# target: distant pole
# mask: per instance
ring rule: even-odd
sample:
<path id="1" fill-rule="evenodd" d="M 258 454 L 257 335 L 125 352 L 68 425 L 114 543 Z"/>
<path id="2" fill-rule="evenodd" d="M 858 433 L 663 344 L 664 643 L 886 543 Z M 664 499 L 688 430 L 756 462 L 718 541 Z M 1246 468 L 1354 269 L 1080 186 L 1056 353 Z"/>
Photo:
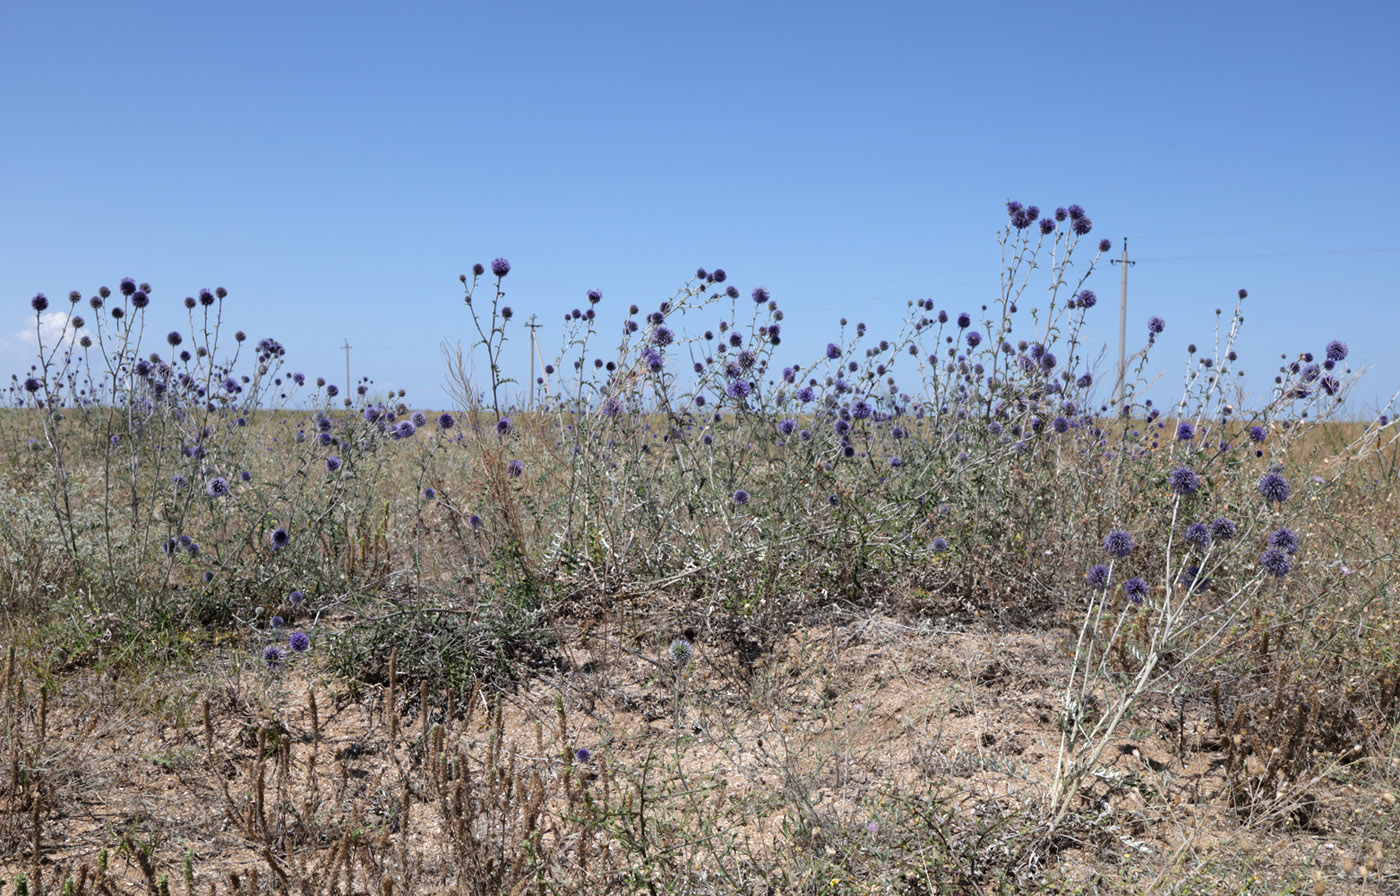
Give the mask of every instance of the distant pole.
<path id="1" fill-rule="evenodd" d="M 350 379 L 350 366 L 349 353 L 351 347 L 346 339 L 343 346 L 345 352 L 346 374 L 345 382 L 346 384 L 346 399 L 349 400 L 352 393 L 352 385 Z"/>
<path id="2" fill-rule="evenodd" d="M 1128 260 L 1127 240 L 1125 236 L 1123 243 L 1122 259 L 1114 259 L 1111 263 L 1122 264 L 1120 303 L 1120 323 L 1117 382 L 1114 393 L 1117 413 L 1121 414 L 1125 395 L 1126 361 L 1127 294 L 1128 267 L 1136 262 Z"/>
<path id="3" fill-rule="evenodd" d="M 525 325 L 531 330 L 530 373 L 528 410 L 533 411 L 536 379 L 535 366 L 535 360 L 537 353 L 536 344 L 537 346 L 536 330 L 540 326 L 536 321 L 536 315 L 532 314 L 529 323 Z"/>

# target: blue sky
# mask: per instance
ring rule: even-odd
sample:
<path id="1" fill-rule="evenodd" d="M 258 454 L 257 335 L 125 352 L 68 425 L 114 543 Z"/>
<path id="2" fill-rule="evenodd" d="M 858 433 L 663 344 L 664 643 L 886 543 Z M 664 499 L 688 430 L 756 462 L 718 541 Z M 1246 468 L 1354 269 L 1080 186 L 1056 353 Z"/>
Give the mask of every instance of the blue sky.
<path id="1" fill-rule="evenodd" d="M 371 375 L 380 389 L 404 387 L 419 407 L 446 405 L 440 342 L 471 338 L 457 274 L 502 255 L 514 266 L 505 284 L 518 321 L 536 312 L 546 355 L 559 344 L 561 316 L 597 287 L 609 331 L 629 303 L 655 307 L 700 267 L 724 267 L 742 290 L 765 285 L 786 311 L 784 346 L 796 361 L 815 357 L 844 314 L 889 333 L 910 299 L 932 297 L 939 308 L 970 311 L 995 296 L 1004 201 L 1085 206 L 1100 237 L 1130 239 L 1129 339 L 1140 340 L 1150 313 L 1169 324 L 1154 357 L 1166 383 L 1179 383 L 1187 341 L 1209 342 L 1215 311 L 1249 289 L 1241 354 L 1255 391 L 1268 387 L 1280 357 L 1345 339 L 1354 364 L 1372 366 L 1355 395 L 1361 411 L 1400 389 L 1400 292 L 1393 269 L 1400 260 L 1400 119 L 1392 95 L 1400 77 L 1394 46 L 1400 15 L 1391 4 L 1103 3 L 560 3 L 468 4 L 254 3 L 10 3 L 0 35 L 1 149 L 0 363 L 7 373 L 27 367 L 34 292 L 59 298 L 131 276 L 153 284 L 152 326 L 160 333 L 184 320 L 179 300 L 203 287 L 226 286 L 226 323 L 283 342 L 291 367 L 344 384 L 343 341 L 350 341 L 352 376 Z M 1095 340 L 1116 345 L 1118 272 L 1105 267 L 1091 284 L 1102 298 L 1090 321 Z M 528 340 L 517 329 L 506 360 L 525 379 Z"/>

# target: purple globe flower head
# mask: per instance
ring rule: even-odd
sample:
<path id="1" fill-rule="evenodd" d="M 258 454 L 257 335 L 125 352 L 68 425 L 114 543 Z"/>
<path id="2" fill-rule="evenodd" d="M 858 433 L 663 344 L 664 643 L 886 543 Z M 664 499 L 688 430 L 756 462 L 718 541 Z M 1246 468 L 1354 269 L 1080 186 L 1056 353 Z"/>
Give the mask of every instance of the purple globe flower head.
<path id="1" fill-rule="evenodd" d="M 1328 343 L 1326 347 L 1326 359 L 1334 363 L 1338 363 L 1346 359 L 1349 353 L 1349 349 L 1345 342 L 1335 340 Z"/>
<path id="2" fill-rule="evenodd" d="M 291 651 L 295 653 L 304 653 L 310 649 L 310 638 L 303 632 L 299 631 L 293 633 L 289 636 L 288 645 Z"/>
<path id="3" fill-rule="evenodd" d="M 947 552 L 948 548 L 948 543 L 946 539 L 942 537 L 935 537 L 930 544 L 931 551 L 936 554 L 941 554 Z"/>
<path id="4" fill-rule="evenodd" d="M 1054 211 L 1054 217 L 1056 221 L 1061 222 L 1065 221 L 1068 216 L 1067 210 L 1062 207 L 1057 207 Z"/>
<path id="5" fill-rule="evenodd" d="M 449 413 L 443 412 L 438 418 L 438 427 L 444 430 L 451 429 L 455 422 L 454 417 Z"/>
<path id="6" fill-rule="evenodd" d="M 750 500 L 750 495 L 746 490 L 740 489 L 735 491 L 732 497 L 734 504 L 738 506 L 744 506 L 748 504 Z"/>
<path id="7" fill-rule="evenodd" d="M 897 456 L 892 456 L 888 459 L 888 463 L 891 468 L 900 468 L 903 464 L 901 456 L 895 455 Z"/>
<path id="8" fill-rule="evenodd" d="M 239 472 L 239 477 L 240 481 L 246 482 L 250 482 L 252 478 L 252 475 L 250 471 L 244 470 Z"/>
<path id="9" fill-rule="evenodd" d="M 208 289 L 201 289 L 198 298 L 200 304 L 207 307 L 213 305 L 215 302 L 216 298 L 215 294 Z"/>
<path id="10" fill-rule="evenodd" d="M 149 302 L 149 297 L 146 291 L 139 289 L 130 296 L 130 300 L 133 307 L 138 309 L 142 309 L 148 306 Z"/>
<path id="11" fill-rule="evenodd" d="M 1068 208 L 1068 215 L 1071 221 L 1077 221 L 1085 217 L 1085 210 L 1080 206 L 1076 204 L 1071 204 Z"/>
<path id="12" fill-rule="evenodd" d="M 1086 575 L 1086 584 L 1091 588 L 1095 590 L 1103 590 L 1107 588 L 1109 581 L 1109 568 L 1104 564 L 1094 564 L 1088 571 Z"/>
<path id="13" fill-rule="evenodd" d="M 177 473 L 172 476 L 171 482 L 175 490 L 181 490 L 186 486 L 187 482 L 186 477 Z"/>
<path id="14" fill-rule="evenodd" d="M 1063 416 L 1056 416 L 1052 422 L 1052 428 L 1055 433 L 1062 434 L 1066 433 L 1070 428 L 1070 423 L 1068 419 Z"/>
<path id="15" fill-rule="evenodd" d="M 1099 252 L 1107 252 L 1111 250 L 1111 242 L 1107 239 L 1101 239 L 1099 245 Z"/>
<path id="16" fill-rule="evenodd" d="M 1097 298 L 1095 292 L 1092 290 L 1084 289 L 1075 297 L 1079 306 L 1086 309 L 1096 306 Z"/>
<path id="17" fill-rule="evenodd" d="M 602 295 L 600 291 L 596 289 L 590 289 L 587 293 L 587 299 L 592 304 L 596 304 L 600 302 L 602 298 Z"/>
<path id="18" fill-rule="evenodd" d="M 1048 218 L 1041 219 L 1039 226 L 1040 234 L 1047 235 L 1054 231 L 1055 227 L 1054 221 L 1047 217 Z"/>
<path id="19" fill-rule="evenodd" d="M 1124 530 L 1115 530 L 1108 533 L 1103 543 L 1104 550 L 1110 556 L 1117 559 L 1125 558 L 1133 551 L 1134 545 L 1132 536 Z"/>
<path id="20" fill-rule="evenodd" d="M 43 384 L 39 379 L 31 376 L 25 379 L 23 386 L 26 391 L 31 393 L 35 393 L 41 389 Z"/>
<path id="21" fill-rule="evenodd" d="M 270 545 L 274 551 L 279 551 L 287 546 L 290 540 L 288 530 L 283 527 L 278 527 L 273 530 L 269 536 Z"/>
<path id="22" fill-rule="evenodd" d="M 421 428 L 427 424 L 427 418 L 426 414 L 420 411 L 415 411 L 410 415 L 410 419 L 416 428 Z"/>
<path id="23" fill-rule="evenodd" d="M 436 490 L 432 487 L 426 487 L 423 491 L 423 497 L 430 502 L 436 498 Z"/>
<path id="24" fill-rule="evenodd" d="M 851 405 L 851 416 L 855 419 L 859 420 L 868 419 L 872 414 L 872 409 L 868 402 L 863 399 L 859 399 Z"/>
<path id="25" fill-rule="evenodd" d="M 1204 522 L 1196 522 L 1189 525 L 1184 532 L 1184 541 L 1202 550 L 1206 549 L 1210 545 L 1211 537 L 1209 529 Z"/>
<path id="26" fill-rule="evenodd" d="M 652 341 L 655 345 L 663 347 L 674 343 L 674 334 L 672 330 L 665 326 L 657 326 L 652 334 Z"/>
<path id="27" fill-rule="evenodd" d="M 957 316 L 956 323 L 960 329 L 965 329 L 971 325 L 971 316 L 967 313 L 961 313 Z"/>
<path id="28" fill-rule="evenodd" d="M 510 272 L 511 266 L 509 262 L 504 258 L 496 258 L 491 264 L 492 274 L 498 278 L 502 278 Z"/>
<path id="29" fill-rule="evenodd" d="M 130 297 L 137 289 L 137 283 L 131 278 L 127 277 L 120 280 L 119 287 L 120 292 L 125 296 Z"/>
<path id="30" fill-rule="evenodd" d="M 778 423 L 777 428 L 779 433 L 785 436 L 789 436 L 796 431 L 797 425 L 795 420 L 791 419 L 784 419 Z"/>
<path id="31" fill-rule="evenodd" d="M 653 349 L 648 349 L 644 354 L 644 360 L 649 371 L 653 373 L 660 373 L 664 368 L 664 361 L 661 355 Z"/>
<path id="32" fill-rule="evenodd" d="M 1092 220 L 1085 215 L 1072 223 L 1071 228 L 1074 233 L 1079 236 L 1087 235 L 1092 229 Z"/>
<path id="33" fill-rule="evenodd" d="M 1236 534 L 1236 526 L 1234 522 L 1227 518 L 1221 517 L 1213 520 L 1209 527 L 1211 537 L 1217 540 L 1228 540 L 1234 538 Z"/>
<path id="34" fill-rule="evenodd" d="M 507 475 L 511 478 L 517 478 L 521 476 L 523 472 L 523 462 L 517 459 L 511 459 L 507 465 Z"/>
<path id="35" fill-rule="evenodd" d="M 975 331 L 971 331 L 966 334 L 965 339 L 969 349 L 975 349 L 981 343 L 983 338 L 979 332 Z"/>
<path id="36" fill-rule="evenodd" d="M 484 274 L 485 268 L 481 263 L 477 263 L 473 265 L 472 271 L 474 276 L 479 277 Z"/>
<path id="37" fill-rule="evenodd" d="M 834 431 L 839 435 L 844 436 L 850 431 L 850 424 L 847 420 L 841 419 L 837 419 L 833 424 Z"/>
<path id="38" fill-rule="evenodd" d="M 1260 567 L 1269 574 L 1279 578 L 1286 576 L 1291 571 L 1292 562 L 1287 552 L 1277 547 L 1270 547 L 1263 552 L 1259 559 Z"/>
<path id="39" fill-rule="evenodd" d="M 502 436 L 506 436 L 510 435 L 513 429 L 513 423 L 509 417 L 503 417 L 498 420 L 495 428 L 497 433 Z"/>
<path id="40" fill-rule="evenodd" d="M 513 316 L 513 309 L 509 306 L 502 306 L 500 310 L 500 314 L 503 320 L 510 320 Z"/>
<path id="41" fill-rule="evenodd" d="M 579 764 L 588 764 L 591 760 L 592 756 L 591 751 L 586 748 L 581 747 L 574 751 L 574 761 Z"/>
<path id="42" fill-rule="evenodd" d="M 339 394 L 339 387 L 334 384 L 328 384 L 325 388 L 326 395 L 330 398 L 333 398 Z"/>
<path id="43" fill-rule="evenodd" d="M 826 349 L 826 357 L 829 359 L 836 359 L 840 358 L 842 353 L 840 347 L 834 343 L 829 343 Z"/>
<path id="44" fill-rule="evenodd" d="M 1299 537 L 1295 531 L 1286 527 L 1282 527 L 1269 534 L 1267 541 L 1267 546 L 1281 549 L 1291 555 L 1297 553 L 1299 546 Z"/>
<path id="45" fill-rule="evenodd" d="M 1283 476 L 1277 473 L 1267 473 L 1258 484 L 1258 491 L 1268 502 L 1282 503 L 1291 495 L 1291 486 Z"/>
<path id="46" fill-rule="evenodd" d="M 482 518 L 478 515 L 472 513 L 467 520 L 469 527 L 474 530 L 478 529 L 482 526 L 483 522 Z"/>
<path id="47" fill-rule="evenodd" d="M 1018 201 L 1012 200 L 1006 202 L 1006 208 L 1009 216 L 1013 216 L 1023 211 L 1024 207 L 1022 203 Z"/>
<path id="48" fill-rule="evenodd" d="M 814 436 L 811 430 L 803 429 L 799 431 L 798 436 L 799 440 L 803 442 L 810 442 Z"/>
<path id="49" fill-rule="evenodd" d="M 1265 427 L 1260 425 L 1252 425 L 1249 431 L 1249 437 L 1251 441 L 1256 443 L 1264 441 L 1267 437 L 1267 431 Z"/>
<path id="50" fill-rule="evenodd" d="M 1194 471 L 1186 467 L 1180 467 L 1168 474 L 1168 483 L 1173 492 L 1185 496 L 1193 495 L 1199 490 L 1200 482 Z"/>
<path id="51" fill-rule="evenodd" d="M 752 384 L 748 381 L 741 379 L 734 379 L 729 382 L 726 388 L 727 395 L 736 401 L 743 401 L 748 397 L 752 390 Z"/>
<path id="52" fill-rule="evenodd" d="M 1148 321 L 1148 328 L 1149 334 L 1154 335 L 1162 333 L 1165 327 L 1165 322 L 1159 317 L 1155 316 L 1151 316 Z"/>
<path id="53" fill-rule="evenodd" d="M 770 292 L 765 287 L 756 287 L 751 294 L 751 298 L 755 304 L 761 304 L 769 301 L 771 296 Z"/>
<path id="54" fill-rule="evenodd" d="M 284 655 L 282 650 L 274 645 L 268 645 L 264 650 L 262 654 L 262 662 L 268 669 L 276 671 L 281 668 L 284 660 Z"/>
<path id="55" fill-rule="evenodd" d="M 400 420 L 396 425 L 394 430 L 398 438 L 405 439 L 412 437 L 416 432 L 416 428 L 410 420 Z"/>
<path id="56" fill-rule="evenodd" d="M 1177 427 L 1176 437 L 1178 441 L 1189 441 L 1195 438 L 1196 432 L 1194 425 L 1189 422 L 1183 421 Z"/>
<path id="57" fill-rule="evenodd" d="M 300 604 L 305 600 L 305 596 L 303 592 L 299 590 L 293 590 L 290 594 L 288 600 L 291 605 L 296 606 Z"/>
<path id="58" fill-rule="evenodd" d="M 206 494 L 211 497 L 218 498 L 227 496 L 230 492 L 229 482 L 223 477 L 217 476 L 210 479 L 206 484 Z"/>
<path id="59" fill-rule="evenodd" d="M 1132 578 L 1123 583 L 1123 588 L 1124 592 L 1129 601 L 1135 604 L 1141 604 L 1147 595 L 1149 589 L 1146 581 L 1141 578 Z"/>
<path id="60" fill-rule="evenodd" d="M 177 331 L 172 331 L 167 334 L 166 340 L 172 347 L 180 345 L 183 340 L 182 335 Z"/>
<path id="61" fill-rule="evenodd" d="M 38 293 L 32 298 L 30 303 L 33 310 L 37 313 L 45 311 L 49 306 L 49 301 L 44 293 Z"/>
<path id="62" fill-rule="evenodd" d="M 269 620 L 269 628 L 272 630 L 280 630 L 285 624 L 283 617 L 279 615 L 274 615 Z"/>

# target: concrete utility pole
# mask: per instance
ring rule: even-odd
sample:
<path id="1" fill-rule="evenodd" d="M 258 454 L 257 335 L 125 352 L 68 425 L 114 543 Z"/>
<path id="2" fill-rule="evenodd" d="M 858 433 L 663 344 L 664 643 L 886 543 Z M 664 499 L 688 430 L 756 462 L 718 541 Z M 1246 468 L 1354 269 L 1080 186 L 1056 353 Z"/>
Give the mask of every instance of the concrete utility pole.
<path id="1" fill-rule="evenodd" d="M 351 400 L 352 390 L 352 384 L 350 380 L 350 368 L 349 353 L 351 347 L 346 339 L 343 346 L 345 352 L 346 366 L 345 393 L 347 401 Z"/>
<path id="2" fill-rule="evenodd" d="M 1125 392 L 1126 364 L 1126 336 L 1128 267 L 1137 262 L 1128 260 L 1127 241 L 1125 236 L 1123 243 L 1122 259 L 1112 259 L 1112 263 L 1122 265 L 1120 304 L 1120 325 L 1117 381 L 1114 393 L 1115 410 L 1121 415 Z"/>
<path id="3" fill-rule="evenodd" d="M 537 342 L 535 330 L 540 326 L 536 321 L 536 315 L 532 314 L 530 320 L 525 326 L 531 330 L 530 375 L 527 410 L 533 411 L 534 403 L 536 378 L 535 369 L 535 360 L 538 353 L 536 348 Z"/>

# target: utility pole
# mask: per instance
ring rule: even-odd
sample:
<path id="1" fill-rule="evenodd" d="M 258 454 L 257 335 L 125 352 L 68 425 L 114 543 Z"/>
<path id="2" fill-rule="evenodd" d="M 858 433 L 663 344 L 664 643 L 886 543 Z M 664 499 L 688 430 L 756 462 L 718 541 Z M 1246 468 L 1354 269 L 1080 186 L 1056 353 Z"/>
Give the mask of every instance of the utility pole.
<path id="1" fill-rule="evenodd" d="M 1111 263 L 1122 265 L 1120 304 L 1120 320 L 1117 382 L 1114 393 L 1115 409 L 1121 416 L 1125 392 L 1126 364 L 1126 336 L 1128 267 L 1137 263 L 1128 259 L 1127 241 L 1126 236 L 1123 241 L 1122 259 L 1114 259 Z"/>
<path id="2" fill-rule="evenodd" d="M 531 330 L 530 375 L 528 399 L 528 410 L 533 412 L 534 402 L 536 377 L 535 370 L 535 360 L 538 353 L 536 347 L 537 343 L 536 330 L 540 326 L 536 321 L 536 315 L 532 314 L 529 322 L 525 326 Z"/>
<path id="3" fill-rule="evenodd" d="M 346 339 L 343 346 L 345 353 L 346 373 L 345 384 L 346 382 L 345 390 L 346 402 L 352 401 L 352 384 L 350 380 L 350 368 L 349 353 L 351 347 Z"/>

